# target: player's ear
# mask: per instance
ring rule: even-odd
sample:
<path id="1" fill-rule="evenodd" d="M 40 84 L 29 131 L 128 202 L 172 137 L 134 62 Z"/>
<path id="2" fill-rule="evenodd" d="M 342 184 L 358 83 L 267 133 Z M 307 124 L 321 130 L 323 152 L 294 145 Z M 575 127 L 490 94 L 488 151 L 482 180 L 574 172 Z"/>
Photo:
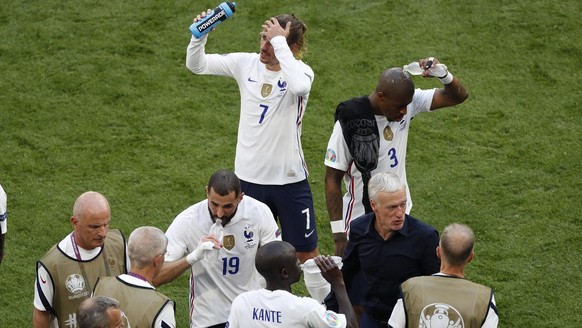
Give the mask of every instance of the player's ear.
<path id="1" fill-rule="evenodd" d="M 376 212 L 377 206 L 376 202 L 372 199 L 369 200 L 371 208 L 374 212 L 375 210 Z"/>
<path id="2" fill-rule="evenodd" d="M 73 216 L 71 216 L 70 221 L 74 229 L 76 229 L 77 226 L 79 222 L 79 220 Z"/>
<path id="3" fill-rule="evenodd" d="M 289 273 L 287 269 L 288 268 L 284 268 L 282 269 L 281 270 L 281 276 L 283 279 L 287 279 L 289 277 Z"/>
<path id="4" fill-rule="evenodd" d="M 475 255 L 473 251 L 472 251 L 467 261 L 467 263 L 469 263 L 473 260 Z"/>

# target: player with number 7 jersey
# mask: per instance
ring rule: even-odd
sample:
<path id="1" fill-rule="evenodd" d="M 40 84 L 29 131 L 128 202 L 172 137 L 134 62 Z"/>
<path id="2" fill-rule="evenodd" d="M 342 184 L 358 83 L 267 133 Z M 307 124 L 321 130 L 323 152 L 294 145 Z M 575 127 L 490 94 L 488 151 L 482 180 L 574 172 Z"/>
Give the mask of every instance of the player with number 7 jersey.
<path id="1" fill-rule="evenodd" d="M 268 205 L 276 219 L 280 222 L 284 239 L 293 245 L 301 262 L 318 255 L 316 221 L 311 190 L 307 179 L 308 172 L 301 144 L 302 124 L 314 76 L 313 70 L 301 58 L 305 44 L 304 39 L 305 25 L 293 15 L 282 14 L 268 19 L 263 23 L 260 35 L 260 53 L 206 54 L 207 34 L 198 39 L 193 36 L 187 49 L 186 67 L 195 74 L 231 77 L 237 81 L 240 94 L 240 111 L 235 160 L 235 172 L 241 180 L 243 192 Z M 319 282 L 326 284 L 322 277 Z"/>

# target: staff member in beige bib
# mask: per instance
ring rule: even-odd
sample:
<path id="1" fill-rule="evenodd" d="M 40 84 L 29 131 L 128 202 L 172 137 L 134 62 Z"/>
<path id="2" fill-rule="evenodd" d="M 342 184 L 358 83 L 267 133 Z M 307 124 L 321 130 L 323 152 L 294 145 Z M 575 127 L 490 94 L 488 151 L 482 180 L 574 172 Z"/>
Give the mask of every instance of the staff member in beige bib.
<path id="1" fill-rule="evenodd" d="M 89 191 L 78 197 L 74 205 L 73 214 L 70 220 L 74 230 L 57 244 L 53 246 L 41 260 L 37 262 L 37 273 L 35 281 L 35 289 L 33 323 L 34 328 L 54 327 L 69 328 L 78 328 L 76 312 L 80 303 L 91 295 L 93 286 L 99 276 L 115 276 L 127 272 L 128 265 L 125 238 L 120 230 L 109 230 L 111 215 L 109 203 L 103 195 L 97 192 Z"/>

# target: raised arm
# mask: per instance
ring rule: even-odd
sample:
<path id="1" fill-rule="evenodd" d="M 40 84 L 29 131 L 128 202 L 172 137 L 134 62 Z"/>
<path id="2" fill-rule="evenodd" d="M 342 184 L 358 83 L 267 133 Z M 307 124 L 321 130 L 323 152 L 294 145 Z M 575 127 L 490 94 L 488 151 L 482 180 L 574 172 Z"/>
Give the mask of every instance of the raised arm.
<path id="1" fill-rule="evenodd" d="M 315 263 L 317 264 L 321 271 L 322 276 L 330 283 L 331 289 L 334 293 L 338 303 L 339 313 L 346 315 L 347 328 L 359 327 L 356 315 L 348 296 L 342 273 L 331 257 L 320 255 L 314 258 Z"/>
<path id="2" fill-rule="evenodd" d="M 440 108 L 452 106 L 462 103 L 467 99 L 469 95 L 467 90 L 460 80 L 450 72 L 446 66 L 443 66 L 446 68 L 444 72 L 434 72 L 430 69 L 422 74 L 425 77 L 436 77 L 444 84 L 443 88 L 437 89 L 434 94 L 431 106 L 431 111 Z M 426 58 L 419 61 L 422 68 L 431 60 L 433 60 L 431 66 L 436 67 L 437 64 L 440 64 L 439 60 L 435 58 Z"/>

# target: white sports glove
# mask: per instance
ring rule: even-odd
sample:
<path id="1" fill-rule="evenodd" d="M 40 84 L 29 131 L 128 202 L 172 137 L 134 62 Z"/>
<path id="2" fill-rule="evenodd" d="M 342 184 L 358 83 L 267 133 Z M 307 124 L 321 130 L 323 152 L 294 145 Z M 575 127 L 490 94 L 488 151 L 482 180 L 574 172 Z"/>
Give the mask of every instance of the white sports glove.
<path id="1" fill-rule="evenodd" d="M 192 265 L 197 262 L 204 258 L 206 251 L 213 249 L 214 245 L 215 244 L 211 241 L 201 241 L 198 245 L 196 249 L 186 256 L 186 259 L 189 264 Z"/>
<path id="2" fill-rule="evenodd" d="M 446 65 L 442 64 L 439 63 L 439 64 L 434 65 L 428 69 L 428 71 L 429 75 L 434 76 L 438 78 L 444 78 L 448 73 L 448 69 Z"/>

